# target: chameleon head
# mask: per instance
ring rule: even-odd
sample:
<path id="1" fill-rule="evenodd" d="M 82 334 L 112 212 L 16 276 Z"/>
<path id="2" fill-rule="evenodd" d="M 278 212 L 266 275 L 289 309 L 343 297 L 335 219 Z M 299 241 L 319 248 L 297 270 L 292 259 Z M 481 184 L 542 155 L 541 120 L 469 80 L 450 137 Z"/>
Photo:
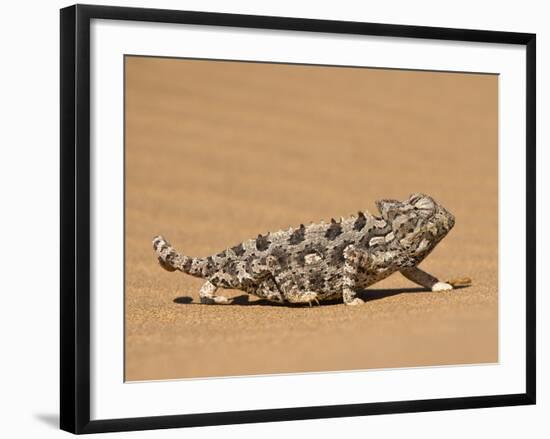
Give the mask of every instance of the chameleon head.
<path id="1" fill-rule="evenodd" d="M 439 241 L 444 238 L 454 225 L 455 217 L 431 197 L 420 193 L 411 194 L 405 201 L 389 200 L 382 200 L 375 202 L 383 218 L 391 224 L 394 236 L 405 249 L 417 256 L 424 256 L 432 250 Z"/>

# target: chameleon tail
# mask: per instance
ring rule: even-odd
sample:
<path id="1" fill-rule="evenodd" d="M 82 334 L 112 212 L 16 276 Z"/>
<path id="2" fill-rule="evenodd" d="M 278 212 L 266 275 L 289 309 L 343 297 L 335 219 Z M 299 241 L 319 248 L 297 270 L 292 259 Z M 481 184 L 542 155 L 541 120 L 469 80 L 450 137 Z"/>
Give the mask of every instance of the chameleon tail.
<path id="1" fill-rule="evenodd" d="M 178 270 L 191 275 L 202 278 L 208 276 L 211 266 L 209 258 L 195 258 L 184 255 L 176 251 L 168 241 L 160 235 L 153 238 L 153 247 L 158 257 L 159 264 L 165 269 L 172 272 Z"/>

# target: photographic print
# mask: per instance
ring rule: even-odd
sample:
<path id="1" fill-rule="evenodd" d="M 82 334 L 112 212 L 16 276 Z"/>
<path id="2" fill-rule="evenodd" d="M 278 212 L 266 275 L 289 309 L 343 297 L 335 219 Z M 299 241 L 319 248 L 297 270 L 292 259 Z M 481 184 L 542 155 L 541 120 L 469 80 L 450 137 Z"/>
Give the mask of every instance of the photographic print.
<path id="1" fill-rule="evenodd" d="M 125 275 L 124 279 L 125 381 L 147 381 L 499 363 L 498 216 L 498 74 L 256 62 L 126 55 L 124 61 Z"/>
<path id="2" fill-rule="evenodd" d="M 61 122 L 60 425 L 64 431 L 88 433 L 358 416 L 536 404 L 535 180 L 536 35 L 528 33 L 205 12 L 75 5 L 61 10 L 60 84 Z"/>

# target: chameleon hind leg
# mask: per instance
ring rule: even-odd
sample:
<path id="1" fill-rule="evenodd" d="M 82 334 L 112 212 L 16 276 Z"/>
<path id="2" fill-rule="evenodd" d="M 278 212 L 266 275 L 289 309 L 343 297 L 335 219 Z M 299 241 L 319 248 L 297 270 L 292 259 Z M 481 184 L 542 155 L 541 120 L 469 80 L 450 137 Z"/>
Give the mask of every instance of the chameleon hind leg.
<path id="1" fill-rule="evenodd" d="M 272 276 L 272 272 L 278 267 L 276 259 L 272 257 L 268 257 L 264 262 L 256 259 L 249 261 L 240 261 L 234 267 L 237 279 L 236 284 L 232 284 L 231 281 L 227 281 L 226 274 L 223 269 L 215 273 L 204 283 L 199 292 L 201 303 L 208 304 L 226 304 L 232 300 L 226 297 L 215 294 L 220 283 L 222 287 L 232 287 L 248 291 L 255 292 L 254 285 L 260 285 L 264 284 L 261 290 L 259 290 L 257 295 L 262 294 L 277 299 L 275 290 L 272 288 L 277 285 L 268 285 L 265 280 Z"/>
<path id="2" fill-rule="evenodd" d="M 215 294 L 219 286 L 226 288 L 234 286 L 230 281 L 226 272 L 225 272 L 223 268 L 209 277 L 207 281 L 203 284 L 199 292 L 200 300 L 202 304 L 224 304 L 228 303 L 233 299 L 228 299 L 227 297 Z M 241 263 L 234 267 L 240 275 L 239 281 L 242 282 L 249 283 L 249 275 L 244 272 L 243 263 Z M 243 276 L 247 276 L 247 278 L 243 280 Z"/>
<path id="3" fill-rule="evenodd" d="M 224 296 L 219 296 L 215 295 L 218 288 L 211 280 L 207 280 L 202 286 L 199 292 L 200 299 L 201 303 L 206 304 L 225 304 L 230 302 L 230 299 Z"/>

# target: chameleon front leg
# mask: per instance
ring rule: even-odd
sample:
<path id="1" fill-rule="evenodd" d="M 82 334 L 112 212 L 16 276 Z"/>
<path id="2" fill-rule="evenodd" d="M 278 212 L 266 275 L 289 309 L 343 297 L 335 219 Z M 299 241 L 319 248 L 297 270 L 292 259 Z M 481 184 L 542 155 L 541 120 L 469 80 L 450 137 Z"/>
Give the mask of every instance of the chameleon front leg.
<path id="1" fill-rule="evenodd" d="M 239 261 L 234 267 L 238 282 L 234 287 L 255 293 L 261 297 L 265 297 L 271 300 L 282 302 L 281 294 L 277 291 L 275 282 L 269 280 L 272 276 L 273 271 L 279 267 L 275 257 L 269 256 L 264 260 L 255 259 L 250 261 Z M 228 303 L 232 300 L 222 296 L 215 295 L 218 288 L 218 283 L 226 277 L 226 273 L 222 269 L 211 276 L 203 285 L 200 290 L 200 294 L 201 303 L 208 304 L 223 304 Z M 224 283 L 226 288 L 231 283 Z M 253 285 L 259 285 L 255 289 Z"/>
<path id="2" fill-rule="evenodd" d="M 354 245 L 350 245 L 344 249 L 343 286 L 342 294 L 344 303 L 347 305 L 359 305 L 364 303 L 364 301 L 358 297 L 356 297 L 356 292 L 358 277 L 358 272 L 360 267 L 366 267 L 369 262 L 369 256 L 367 252 L 357 249 Z"/>
<path id="3" fill-rule="evenodd" d="M 401 274 L 409 280 L 434 292 L 452 290 L 453 286 L 448 283 L 439 281 L 437 278 L 422 270 L 417 267 L 413 267 L 400 270 Z"/>

